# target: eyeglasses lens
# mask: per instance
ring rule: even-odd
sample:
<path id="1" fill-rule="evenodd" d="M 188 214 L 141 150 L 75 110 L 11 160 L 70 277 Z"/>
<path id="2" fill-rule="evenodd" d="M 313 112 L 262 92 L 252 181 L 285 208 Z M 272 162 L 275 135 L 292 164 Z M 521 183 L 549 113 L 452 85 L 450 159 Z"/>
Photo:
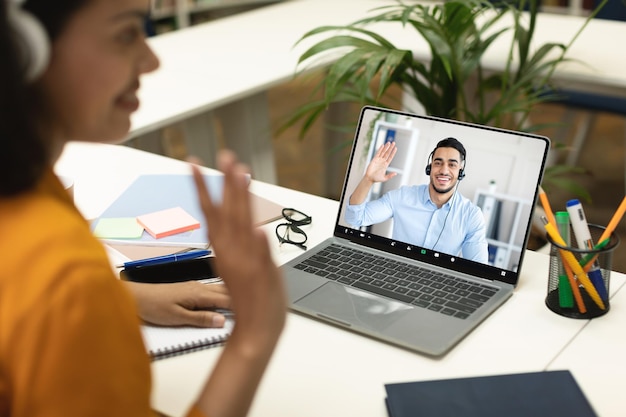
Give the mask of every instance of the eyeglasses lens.
<path id="1" fill-rule="evenodd" d="M 283 215 L 287 221 L 291 222 L 297 225 L 303 225 L 311 223 L 311 217 L 297 210 L 291 209 L 283 209 Z"/>
<path id="2" fill-rule="evenodd" d="M 306 242 L 307 238 L 306 234 L 301 230 L 297 227 L 289 224 L 281 224 L 277 226 L 276 232 L 278 236 L 280 236 L 284 241 L 291 242 L 301 244 Z"/>

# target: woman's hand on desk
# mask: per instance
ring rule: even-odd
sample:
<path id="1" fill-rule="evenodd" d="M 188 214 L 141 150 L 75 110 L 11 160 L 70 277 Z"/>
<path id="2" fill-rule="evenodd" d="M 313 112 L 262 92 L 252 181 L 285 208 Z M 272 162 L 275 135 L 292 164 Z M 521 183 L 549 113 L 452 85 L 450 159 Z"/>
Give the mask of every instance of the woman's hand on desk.
<path id="1" fill-rule="evenodd" d="M 187 325 L 201 327 L 223 327 L 225 319 L 222 315 L 209 309 L 221 308 L 230 309 L 231 299 L 225 286 L 221 284 L 205 284 L 195 281 L 161 284 L 151 284 L 131 282 L 127 281 L 126 284 L 136 299 L 141 319 L 152 324 L 174 326 Z"/>

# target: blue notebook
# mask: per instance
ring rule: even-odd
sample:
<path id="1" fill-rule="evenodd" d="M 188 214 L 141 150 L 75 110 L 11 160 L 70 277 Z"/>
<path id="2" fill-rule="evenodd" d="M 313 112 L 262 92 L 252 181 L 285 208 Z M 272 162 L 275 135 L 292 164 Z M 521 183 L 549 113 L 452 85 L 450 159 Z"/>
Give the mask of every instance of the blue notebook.
<path id="1" fill-rule="evenodd" d="M 386 400 L 389 417 L 504 417 L 598 417 L 570 372 L 565 370 L 463 378 L 390 384 L 385 385 L 387 396 Z"/>
<path id="2" fill-rule="evenodd" d="M 100 216 L 92 222 L 92 231 L 101 218 L 114 218 L 133 217 L 175 207 L 180 207 L 193 217 L 200 222 L 201 228 L 157 239 L 153 237 L 145 231 L 139 238 L 129 239 L 100 239 L 108 243 L 118 245 L 160 246 L 194 248 L 203 248 L 208 246 L 208 228 L 198 202 L 195 184 L 191 175 L 185 174 L 154 174 L 139 176 Z M 251 193 L 252 212 L 254 224 L 259 225 L 273 221 L 282 217 L 282 206 L 262 197 Z M 212 200 L 217 203 L 221 202 L 223 183 L 223 177 L 220 173 L 212 175 L 203 175 Z"/>

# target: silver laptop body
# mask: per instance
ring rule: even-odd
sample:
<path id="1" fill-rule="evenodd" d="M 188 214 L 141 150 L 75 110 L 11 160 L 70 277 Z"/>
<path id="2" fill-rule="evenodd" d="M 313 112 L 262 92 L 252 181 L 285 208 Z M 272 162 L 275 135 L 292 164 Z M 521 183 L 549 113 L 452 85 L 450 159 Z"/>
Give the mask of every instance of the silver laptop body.
<path id="1" fill-rule="evenodd" d="M 549 147 L 547 137 L 367 106 L 361 112 L 342 193 L 333 236 L 303 253 L 283 266 L 291 309 L 308 316 L 427 355 L 442 356 L 511 296 L 517 283 L 531 226 L 532 215 Z M 398 173 L 393 179 L 372 187 L 368 200 L 375 200 L 392 190 L 429 183 L 425 167 L 432 162 L 432 153 L 439 140 L 450 137 L 457 138 L 464 145 L 466 153 L 463 178 L 456 190 L 480 209 L 484 219 L 488 255 L 485 262 L 465 259 L 462 253 L 447 253 L 438 248 L 446 246 L 446 236 L 456 232 L 454 224 L 443 222 L 434 248 L 396 239 L 393 218 L 378 224 L 356 227 L 346 221 L 345 214 L 349 198 L 377 149 L 387 141 L 394 141 L 397 152 L 388 169 Z"/>

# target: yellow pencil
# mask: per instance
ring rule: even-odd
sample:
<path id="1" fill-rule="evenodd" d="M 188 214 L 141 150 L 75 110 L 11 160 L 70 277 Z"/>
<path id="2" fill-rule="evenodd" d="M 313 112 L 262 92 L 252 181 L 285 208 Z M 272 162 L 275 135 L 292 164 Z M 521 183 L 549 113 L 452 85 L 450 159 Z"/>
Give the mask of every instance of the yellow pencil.
<path id="1" fill-rule="evenodd" d="M 562 257 L 569 266 L 591 298 L 600 309 L 605 310 L 606 308 L 601 298 L 593 285 L 573 254 L 568 251 L 559 249 Z M 554 226 L 549 223 L 547 219 L 543 218 L 545 225 L 545 229 L 554 242 L 564 247 L 566 246 L 564 241 Z"/>
<path id="2" fill-rule="evenodd" d="M 556 226 L 556 220 L 545 192 L 541 186 L 539 186 L 539 197 L 547 218 L 551 225 L 552 224 L 555 228 Z"/>
<path id="3" fill-rule="evenodd" d="M 571 268 L 570 268 L 568 263 L 564 260 L 563 255 L 565 251 L 559 250 L 559 252 L 563 266 L 577 306 L 580 313 L 584 314 L 587 310 L 579 290 L 578 285 Z M 539 185 L 539 197 L 543 208 L 549 223 L 556 228 L 557 224 L 556 219 L 546 194 L 543 188 Z"/>

